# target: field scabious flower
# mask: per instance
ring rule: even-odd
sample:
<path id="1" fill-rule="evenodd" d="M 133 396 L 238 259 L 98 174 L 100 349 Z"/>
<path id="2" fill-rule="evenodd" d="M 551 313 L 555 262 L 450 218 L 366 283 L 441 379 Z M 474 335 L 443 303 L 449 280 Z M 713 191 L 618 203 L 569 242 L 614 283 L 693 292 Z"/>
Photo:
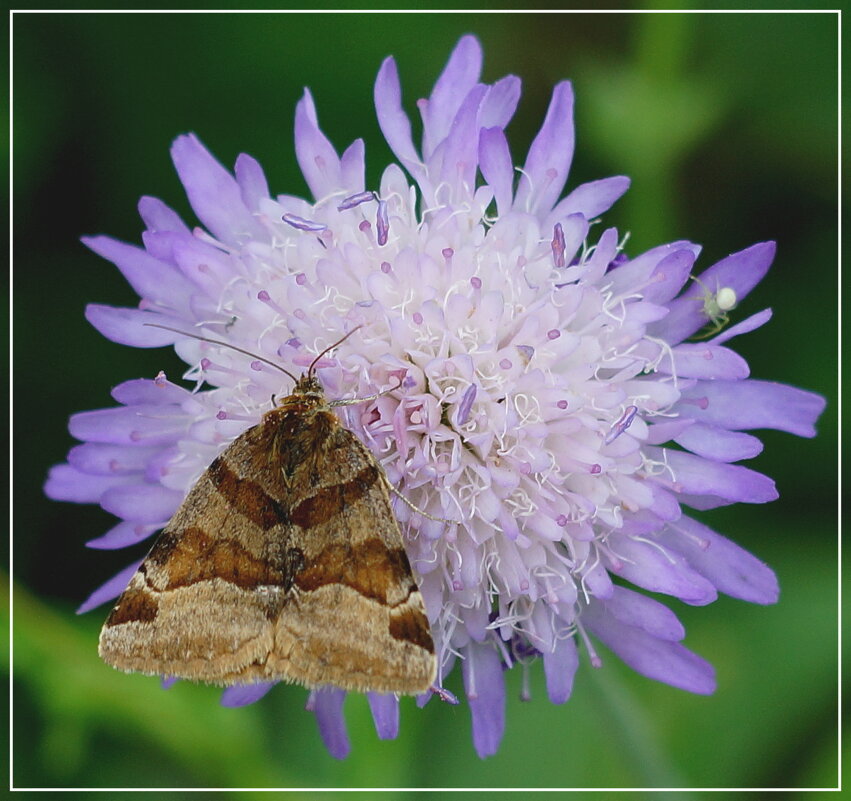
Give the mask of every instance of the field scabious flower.
<path id="1" fill-rule="evenodd" d="M 83 240 L 94 252 L 115 263 L 142 299 L 135 310 L 90 305 L 85 316 L 108 339 L 135 347 L 174 346 L 196 384 L 191 391 L 160 376 L 124 382 L 111 393 L 120 406 L 73 415 L 70 432 L 82 441 L 49 476 L 46 493 L 54 499 L 98 503 L 121 521 L 89 546 L 110 549 L 133 545 L 162 528 L 204 469 L 235 436 L 258 421 L 282 386 L 280 374 L 256 358 L 145 324 L 156 323 L 226 341 L 297 373 L 343 332 L 362 327 L 318 366 L 329 397 L 365 396 L 402 382 L 399 390 L 346 410 L 348 426 L 370 447 L 399 491 L 430 518 L 396 503 L 411 560 L 420 581 L 439 654 L 439 686 L 460 661 L 477 753 L 494 754 L 504 731 L 504 670 L 541 662 L 552 703 L 568 700 L 581 655 L 598 666 L 597 640 L 643 675 L 695 693 L 714 691 L 713 667 L 680 644 L 685 632 L 671 609 L 636 590 L 665 594 L 691 605 L 711 604 L 719 592 L 760 604 L 777 601 L 778 583 L 767 565 L 682 511 L 775 500 L 772 479 L 735 463 L 758 455 L 763 445 L 746 430 L 768 427 L 810 437 L 824 404 L 819 395 L 750 377 L 748 366 L 726 343 L 770 320 L 768 308 L 724 329 L 725 316 L 764 276 L 774 256 L 774 243 L 760 243 L 721 260 L 691 282 L 700 247 L 680 240 L 628 257 L 614 228 L 596 232 L 591 225 L 628 187 L 628 178 L 615 177 L 579 185 L 562 198 L 573 153 L 573 92 L 567 81 L 557 85 L 540 131 L 517 169 L 503 132 L 520 98 L 520 81 L 512 75 L 489 85 L 480 83 L 481 49 L 475 37 L 462 37 L 428 100 L 421 100 L 422 145 L 415 147 L 393 58 L 384 61 L 375 84 L 375 104 L 381 129 L 399 163 L 386 167 L 377 190 L 364 186 L 364 143 L 357 139 L 340 156 L 321 131 L 310 92 L 298 102 L 295 121 L 296 156 L 314 200 L 270 194 L 260 164 L 243 153 L 230 174 L 192 134 L 176 139 L 173 161 L 203 228 L 191 229 L 159 199 L 142 198 L 143 249 L 101 235 Z M 337 757 L 349 752 L 340 691 L 330 687 L 308 697 L 327 747 Z M 398 729 L 398 699 L 369 695 L 379 737 L 394 737 Z M 137 562 L 91 595 L 81 612 L 111 600 L 122 591 Z M 223 702 L 234 706 L 256 701 L 268 684 L 226 689 Z"/>

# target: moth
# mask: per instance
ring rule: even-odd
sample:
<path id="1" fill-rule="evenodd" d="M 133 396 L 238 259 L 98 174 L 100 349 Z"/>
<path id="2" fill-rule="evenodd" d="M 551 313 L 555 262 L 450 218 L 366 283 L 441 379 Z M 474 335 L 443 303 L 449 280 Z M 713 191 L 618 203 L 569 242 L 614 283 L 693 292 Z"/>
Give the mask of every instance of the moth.
<path id="1" fill-rule="evenodd" d="M 340 421 L 331 408 L 354 401 L 328 401 L 314 370 L 325 350 L 299 379 L 270 361 L 296 381 L 291 394 L 279 399 L 258 424 L 239 435 L 207 468 L 156 541 L 100 631 L 99 652 L 104 661 L 118 669 L 226 685 L 282 680 L 314 688 L 330 685 L 353 691 L 418 694 L 432 687 L 437 667 L 424 601 L 413 576 L 389 497 L 389 481 L 373 455 Z M 185 334 L 229 347 L 227 343 Z"/>

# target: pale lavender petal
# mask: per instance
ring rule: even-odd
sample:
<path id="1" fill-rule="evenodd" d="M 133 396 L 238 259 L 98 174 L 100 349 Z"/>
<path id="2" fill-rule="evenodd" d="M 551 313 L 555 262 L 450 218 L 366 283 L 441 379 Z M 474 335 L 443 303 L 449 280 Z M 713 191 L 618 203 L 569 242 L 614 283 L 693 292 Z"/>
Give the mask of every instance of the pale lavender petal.
<path id="1" fill-rule="evenodd" d="M 706 424 L 695 422 L 691 426 L 675 437 L 674 441 L 683 447 L 699 456 L 721 462 L 732 462 L 753 458 L 763 450 L 763 445 L 757 437 L 741 432 L 736 432 Z"/>
<path id="2" fill-rule="evenodd" d="M 105 493 L 118 486 L 125 485 L 133 479 L 122 475 L 93 475 L 79 470 L 68 464 L 60 464 L 50 468 L 44 487 L 44 491 L 47 496 L 55 500 L 83 503 L 98 503 Z"/>
<path id="3" fill-rule="evenodd" d="M 643 630 L 655 638 L 671 641 L 681 641 L 685 635 L 685 629 L 672 611 L 662 604 L 646 596 L 623 587 L 616 586 L 613 595 L 605 601 L 606 611 L 625 625 Z"/>
<path id="4" fill-rule="evenodd" d="M 103 409 L 79 413 L 71 416 L 69 423 L 69 431 L 75 438 L 86 441 L 132 445 L 137 444 L 146 446 L 173 442 L 188 426 L 188 419 L 180 414 L 167 415 L 160 406 L 135 406 Z"/>
<path id="5" fill-rule="evenodd" d="M 179 136 L 173 144 L 171 151 L 173 162 L 183 184 L 192 207 L 201 222 L 216 238 L 228 244 L 237 244 L 250 236 L 262 240 L 269 238 L 243 202 L 240 188 L 233 176 L 218 162 L 193 134 Z"/>
<path id="6" fill-rule="evenodd" d="M 549 700 L 555 704 L 564 703 L 571 697 L 573 682 L 579 661 L 574 639 L 569 637 L 555 640 L 555 650 L 551 652 L 544 652 L 542 657 L 548 696 Z"/>
<path id="7" fill-rule="evenodd" d="M 572 160 L 574 147 L 573 104 L 573 92 L 570 82 L 564 81 L 556 85 L 542 128 L 531 145 L 515 197 L 515 207 L 533 214 L 548 215 L 564 186 Z"/>
<path id="8" fill-rule="evenodd" d="M 378 737 L 383 740 L 396 739 L 399 732 L 399 698 L 393 694 L 383 694 L 368 692 L 367 697 Z"/>
<path id="9" fill-rule="evenodd" d="M 436 148 L 447 136 L 462 103 L 479 79 L 482 63 L 482 53 L 480 44 L 474 36 L 466 35 L 460 39 L 453 51 L 446 66 L 436 82 L 429 100 L 420 106 L 423 120 L 423 159 L 428 161 Z"/>
<path id="10" fill-rule="evenodd" d="M 717 594 L 713 585 L 702 576 L 691 569 L 684 559 L 668 553 L 651 542 L 644 541 L 616 533 L 609 537 L 607 544 L 615 555 L 618 561 L 610 559 L 608 563 L 610 571 L 647 590 L 674 596 L 691 605 L 705 605 L 716 600 Z"/>
<path id="11" fill-rule="evenodd" d="M 143 561 L 139 559 L 128 566 L 94 591 L 76 611 L 77 614 L 82 614 L 91 610 L 118 597 L 125 589 Z"/>
<path id="12" fill-rule="evenodd" d="M 699 276 L 700 282 L 687 286 L 682 295 L 669 304 L 670 312 L 668 317 L 653 325 L 649 331 L 652 335 L 674 344 L 690 337 L 710 322 L 704 310 L 704 297 L 707 292 L 715 293 L 724 286 L 734 290 L 739 304 L 765 275 L 774 257 L 776 246 L 774 242 L 762 242 L 729 256 L 709 268 Z"/>
<path id="13" fill-rule="evenodd" d="M 350 751 L 350 742 L 347 734 L 343 708 L 346 692 L 340 689 L 327 687 L 312 692 L 308 703 L 315 715 L 322 740 L 330 754 L 337 759 L 344 759 Z"/>
<path id="14" fill-rule="evenodd" d="M 410 121 L 401 104 L 401 90 L 396 63 L 392 57 L 388 57 L 382 64 L 377 77 L 374 89 L 374 100 L 380 129 L 392 151 L 417 182 L 421 183 L 425 176 L 425 172 L 420 157 L 413 144 Z"/>
<path id="15" fill-rule="evenodd" d="M 176 677 L 168 676 L 162 676 L 160 682 L 162 690 L 168 690 L 180 680 Z"/>
<path id="16" fill-rule="evenodd" d="M 778 496 L 774 481 L 765 475 L 741 466 L 715 462 L 689 453 L 666 449 L 663 457 L 673 472 L 677 484 L 681 492 L 698 496 L 702 495 L 717 496 L 731 502 L 764 503 L 775 500 Z"/>
<path id="17" fill-rule="evenodd" d="M 639 628 L 632 627 L 618 620 L 606 610 L 604 603 L 596 602 L 584 610 L 581 619 L 590 631 L 627 664 L 642 675 L 697 694 L 712 694 L 716 688 L 714 669 L 710 664 L 678 643 L 659 639 Z"/>
<path id="18" fill-rule="evenodd" d="M 670 350 L 673 357 L 673 368 L 671 362 L 671 357 L 667 352 L 658 365 L 658 370 L 663 373 L 674 374 L 680 378 L 693 378 L 715 380 L 734 380 L 747 378 L 750 374 L 747 362 L 735 352 L 727 348 L 707 343 L 681 343 Z"/>
<path id="19" fill-rule="evenodd" d="M 264 697 L 278 682 L 260 682 L 252 684 L 242 685 L 235 685 L 225 688 L 221 695 L 220 702 L 221 706 L 232 708 L 241 707 L 255 703 Z"/>
<path id="20" fill-rule="evenodd" d="M 462 666 L 464 684 L 472 715 L 472 730 L 474 746 L 480 758 L 492 755 L 496 752 L 504 732 L 505 722 L 505 690 L 502 672 L 502 660 L 497 650 L 489 645 L 472 642 L 467 648 Z"/>
<path id="21" fill-rule="evenodd" d="M 335 149 L 320 130 L 312 97 L 306 88 L 303 96 L 296 106 L 295 123 L 295 146 L 297 159 L 302 173 L 314 198 L 319 199 L 342 188 L 342 181 L 340 160 Z"/>
<path id="22" fill-rule="evenodd" d="M 695 520 L 683 516 L 679 521 L 668 526 L 658 536 L 658 540 L 667 547 L 683 555 L 694 568 L 708 579 L 723 593 L 749 602 L 761 604 L 772 604 L 778 602 L 779 588 L 776 575 L 767 565 L 739 546 Z"/>
<path id="23" fill-rule="evenodd" d="M 122 521 L 112 528 L 105 534 L 100 537 L 90 540 L 85 543 L 88 548 L 108 550 L 123 548 L 138 543 L 164 527 L 168 521 L 151 524 L 144 524 L 132 521 Z"/>
<path id="24" fill-rule="evenodd" d="M 501 79 L 489 87 L 481 106 L 478 120 L 480 127 L 485 128 L 494 127 L 505 128 L 515 112 L 521 93 L 521 80 L 515 76 L 510 75 Z"/>
<path id="25" fill-rule="evenodd" d="M 741 322 L 725 329 L 719 334 L 709 341 L 713 344 L 720 344 L 742 334 L 750 332 L 757 329 L 769 321 L 772 316 L 772 310 L 767 308 L 750 316 Z"/>
<path id="26" fill-rule="evenodd" d="M 514 172 L 507 140 L 503 131 L 497 127 L 482 129 L 480 135 L 478 156 L 480 168 L 487 184 L 493 189 L 499 215 L 505 214 L 510 210 L 512 202 Z"/>
<path id="27" fill-rule="evenodd" d="M 142 484 L 114 487 L 107 490 L 100 499 L 101 506 L 107 511 L 122 519 L 145 523 L 157 523 L 165 519 L 170 519 L 184 498 L 184 493 L 168 489 L 159 485 Z"/>
<path id="28" fill-rule="evenodd" d="M 243 153 L 237 157 L 234 170 L 236 181 L 239 186 L 243 202 L 249 210 L 256 213 L 259 209 L 260 201 L 269 198 L 269 187 L 262 167 L 257 160 L 247 154 Z"/>
<path id="29" fill-rule="evenodd" d="M 177 213 L 156 197 L 144 196 L 139 199 L 138 209 L 140 216 L 150 232 L 166 231 L 171 232 L 179 232 L 185 234 L 190 234 L 190 230 Z"/>
<path id="30" fill-rule="evenodd" d="M 826 402 L 823 396 L 783 384 L 752 379 L 745 381 L 727 381 L 701 382 L 683 391 L 681 400 L 674 409 L 679 413 L 702 422 L 733 430 L 766 428 L 781 430 L 804 437 L 815 437 L 814 424 L 824 409 Z"/>
<path id="31" fill-rule="evenodd" d="M 121 344 L 145 348 L 161 347 L 173 343 L 177 337 L 174 333 L 150 326 L 150 323 L 173 326 L 180 325 L 180 319 L 136 309 L 111 307 L 98 304 L 87 304 L 85 311 L 85 316 L 89 323 L 108 339 Z"/>
<path id="32" fill-rule="evenodd" d="M 588 219 L 593 219 L 606 211 L 626 192 L 630 185 L 630 179 L 625 176 L 615 176 L 581 184 L 574 189 L 554 207 L 547 221 L 563 218 L 575 213 L 580 213 Z"/>
<path id="33" fill-rule="evenodd" d="M 356 139 L 343 153 L 341 157 L 341 183 L 348 193 L 353 193 L 363 191 L 365 184 L 365 145 L 363 139 Z"/>

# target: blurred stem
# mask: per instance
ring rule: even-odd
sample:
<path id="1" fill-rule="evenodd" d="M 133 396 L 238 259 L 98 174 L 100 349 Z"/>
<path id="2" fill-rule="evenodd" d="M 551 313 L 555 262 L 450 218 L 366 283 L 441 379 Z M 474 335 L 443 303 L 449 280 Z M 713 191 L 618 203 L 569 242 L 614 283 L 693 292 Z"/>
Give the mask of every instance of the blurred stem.
<path id="1" fill-rule="evenodd" d="M 624 746 L 622 753 L 635 765 L 636 775 L 644 777 L 645 787 L 662 788 L 688 787 L 687 783 L 672 763 L 661 745 L 650 716 L 612 670 L 599 669 L 590 671 L 597 688 L 599 698 L 615 725 L 614 730 Z M 664 793 L 665 800 L 674 801 L 690 798 L 688 793 Z"/>

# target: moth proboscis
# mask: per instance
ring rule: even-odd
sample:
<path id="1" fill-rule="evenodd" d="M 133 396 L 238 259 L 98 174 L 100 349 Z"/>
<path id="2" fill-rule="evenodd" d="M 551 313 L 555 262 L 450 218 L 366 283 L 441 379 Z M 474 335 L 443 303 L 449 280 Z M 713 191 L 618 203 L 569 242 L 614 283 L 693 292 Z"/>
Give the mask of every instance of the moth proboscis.
<path id="1" fill-rule="evenodd" d="M 354 691 L 411 694 L 426 692 L 435 680 L 436 658 L 423 599 L 412 573 L 389 497 L 390 483 L 372 453 L 338 420 L 331 407 L 353 401 L 328 401 L 314 370 L 318 360 L 345 337 L 318 355 L 300 379 L 273 362 L 268 362 L 295 380 L 294 390 L 263 415 L 261 422 L 243 432 L 209 465 L 156 541 L 105 622 L 99 639 L 100 657 L 118 669 L 226 685 L 282 680 L 314 688 L 328 685 Z M 229 344 L 178 331 L 182 334 L 246 352 Z"/>

